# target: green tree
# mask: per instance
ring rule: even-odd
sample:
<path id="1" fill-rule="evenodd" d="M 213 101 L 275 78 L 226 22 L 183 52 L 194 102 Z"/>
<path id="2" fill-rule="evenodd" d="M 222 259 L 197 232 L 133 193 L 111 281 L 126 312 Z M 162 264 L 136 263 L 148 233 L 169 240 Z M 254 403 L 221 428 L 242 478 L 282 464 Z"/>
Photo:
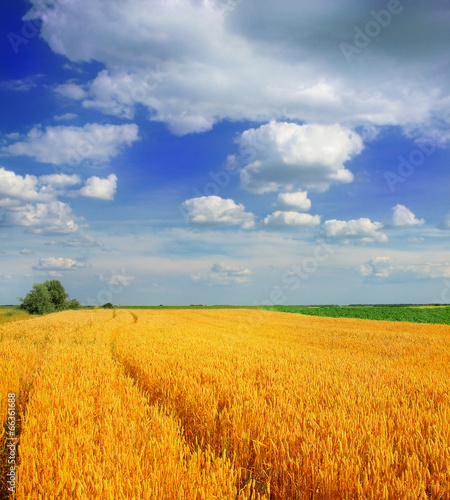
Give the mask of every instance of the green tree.
<path id="1" fill-rule="evenodd" d="M 80 302 L 76 299 L 70 299 L 62 284 L 57 280 L 48 280 L 43 283 L 38 284 L 34 284 L 32 290 L 27 294 L 25 298 L 18 298 L 22 302 L 19 307 L 31 314 L 44 314 L 61 311 L 69 309 L 79 309 L 81 306 Z"/>
<path id="2" fill-rule="evenodd" d="M 71 299 L 66 301 L 66 309 L 76 310 L 80 308 L 81 306 L 80 302 L 77 299 L 73 298 Z"/>
<path id="3" fill-rule="evenodd" d="M 55 311 L 59 311 L 67 309 L 67 305 L 69 294 L 65 290 L 63 286 L 60 281 L 56 280 L 48 280 L 43 283 L 49 292 L 50 296 L 50 300 L 54 306 Z"/>
<path id="4" fill-rule="evenodd" d="M 51 296 L 45 284 L 40 284 L 36 283 L 31 290 L 22 301 L 20 308 L 26 311 L 31 314 L 38 314 L 40 315 L 50 313 L 55 311 L 54 305 L 51 300 Z"/>

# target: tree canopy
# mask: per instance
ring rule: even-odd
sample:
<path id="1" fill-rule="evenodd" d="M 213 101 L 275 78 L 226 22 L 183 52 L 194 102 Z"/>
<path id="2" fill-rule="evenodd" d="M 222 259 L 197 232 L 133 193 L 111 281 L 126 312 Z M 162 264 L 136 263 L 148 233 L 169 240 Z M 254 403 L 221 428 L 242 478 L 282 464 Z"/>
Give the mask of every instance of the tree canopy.
<path id="1" fill-rule="evenodd" d="M 57 280 L 48 280 L 43 283 L 35 283 L 29 293 L 23 298 L 18 298 L 22 302 L 19 307 L 31 314 L 39 314 L 39 315 L 71 309 L 77 309 L 81 306 L 77 299 L 70 299 L 61 282 Z"/>

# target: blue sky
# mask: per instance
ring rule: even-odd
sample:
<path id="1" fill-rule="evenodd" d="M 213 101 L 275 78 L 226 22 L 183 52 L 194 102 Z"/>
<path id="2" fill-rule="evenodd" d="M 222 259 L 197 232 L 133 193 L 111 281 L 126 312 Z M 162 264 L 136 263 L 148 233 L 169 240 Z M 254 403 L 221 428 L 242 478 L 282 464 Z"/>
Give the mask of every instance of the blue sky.
<path id="1" fill-rule="evenodd" d="M 70 294 L 85 304 L 151 305 L 202 304 L 314 304 L 450 302 L 450 187 L 449 2 L 389 1 L 301 2 L 260 0 L 19 0 L 0 4 L 1 67 L 0 74 L 0 304 L 16 303 L 37 282 L 59 278 Z"/>

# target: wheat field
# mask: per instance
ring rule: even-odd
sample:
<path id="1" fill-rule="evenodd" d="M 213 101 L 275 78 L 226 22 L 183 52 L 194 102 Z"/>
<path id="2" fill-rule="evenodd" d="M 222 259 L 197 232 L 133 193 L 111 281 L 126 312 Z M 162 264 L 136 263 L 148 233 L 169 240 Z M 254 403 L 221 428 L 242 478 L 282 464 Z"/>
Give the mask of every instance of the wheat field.
<path id="1" fill-rule="evenodd" d="M 264 311 L 235 310 L 113 310 L 69 311 L 0 326 L 0 417 L 5 430 L 8 394 L 16 393 L 18 446 L 15 499 L 216 499 L 239 500 L 334 499 L 345 500 L 450 499 L 450 330 L 449 326 L 314 317 Z M 6 497 L 6 432 L 2 433 L 2 496 Z"/>

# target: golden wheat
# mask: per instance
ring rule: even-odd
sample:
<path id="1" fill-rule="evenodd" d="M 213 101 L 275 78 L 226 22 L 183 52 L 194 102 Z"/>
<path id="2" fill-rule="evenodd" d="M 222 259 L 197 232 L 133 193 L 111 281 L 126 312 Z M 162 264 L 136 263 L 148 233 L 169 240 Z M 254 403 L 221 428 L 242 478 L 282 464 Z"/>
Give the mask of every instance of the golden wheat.
<path id="1" fill-rule="evenodd" d="M 10 387 L 31 386 L 20 438 L 17 498 L 246 499 L 450 499 L 450 328 L 446 326 L 322 318 L 252 310 L 206 310 L 136 311 L 117 310 L 67 312 L 1 327 L 0 368 L 11 380 L 2 386 L 2 402 Z"/>

